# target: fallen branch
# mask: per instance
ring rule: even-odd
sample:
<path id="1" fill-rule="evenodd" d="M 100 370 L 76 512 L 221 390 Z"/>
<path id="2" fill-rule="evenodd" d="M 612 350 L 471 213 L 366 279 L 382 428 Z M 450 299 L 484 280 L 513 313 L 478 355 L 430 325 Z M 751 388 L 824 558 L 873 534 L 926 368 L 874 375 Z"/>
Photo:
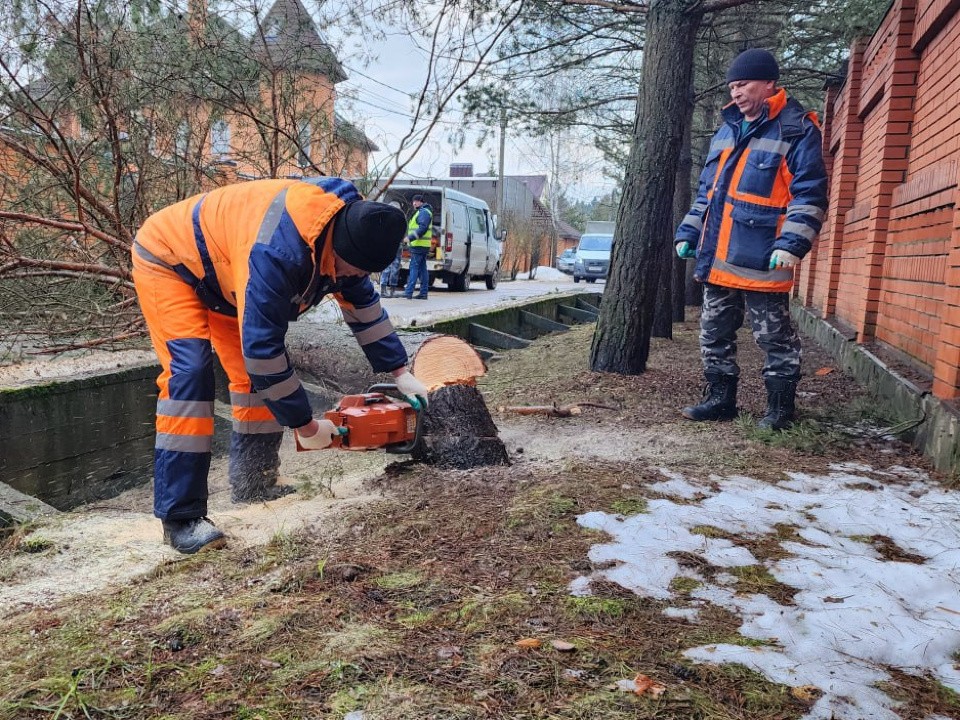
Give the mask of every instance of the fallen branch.
<path id="1" fill-rule="evenodd" d="M 582 409 L 576 405 L 566 406 L 551 405 L 547 406 L 502 406 L 497 409 L 502 413 L 507 412 L 522 415 L 545 415 L 551 417 L 566 417 L 577 416 L 582 413 Z"/>
<path id="2" fill-rule="evenodd" d="M 616 407 L 609 405 L 600 403 L 588 402 L 580 402 L 575 405 L 581 407 L 587 407 L 618 411 L 622 408 Z"/>

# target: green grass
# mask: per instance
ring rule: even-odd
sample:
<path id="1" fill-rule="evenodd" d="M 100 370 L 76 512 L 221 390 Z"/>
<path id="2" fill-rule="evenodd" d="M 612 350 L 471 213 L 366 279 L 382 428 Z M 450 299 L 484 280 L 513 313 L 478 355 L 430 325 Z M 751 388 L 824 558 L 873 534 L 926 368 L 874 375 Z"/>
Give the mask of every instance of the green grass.
<path id="1" fill-rule="evenodd" d="M 775 447 L 813 455 L 823 455 L 834 449 L 848 446 L 850 442 L 849 438 L 838 430 L 824 425 L 814 418 L 804 418 L 785 430 L 779 431 L 757 427 L 757 419 L 749 413 L 741 413 L 735 421 L 746 439 Z"/>
<path id="2" fill-rule="evenodd" d="M 680 576 L 675 576 L 670 583 L 670 591 L 679 595 L 688 595 L 696 589 L 701 586 L 701 582 L 692 578 Z"/>
<path id="3" fill-rule="evenodd" d="M 569 611 L 574 615 L 581 618 L 602 619 L 614 619 L 622 617 L 626 611 L 627 606 L 625 601 L 613 598 L 603 598 L 591 596 L 581 597 L 571 597 L 566 598 L 566 605 Z"/>
<path id="4" fill-rule="evenodd" d="M 415 571 L 403 571 L 385 575 L 374 580 L 374 584 L 381 589 L 386 590 L 407 590 L 415 587 L 423 583 L 424 579 L 422 575 Z"/>
<path id="5" fill-rule="evenodd" d="M 746 594 L 768 594 L 780 584 L 770 573 L 766 568 L 759 565 L 729 567 L 729 572 L 738 578 L 737 591 Z"/>
<path id="6" fill-rule="evenodd" d="M 634 499 L 627 499 L 615 501 L 611 507 L 614 512 L 625 516 L 629 516 L 648 512 L 648 501 L 643 498 L 638 498 Z"/>

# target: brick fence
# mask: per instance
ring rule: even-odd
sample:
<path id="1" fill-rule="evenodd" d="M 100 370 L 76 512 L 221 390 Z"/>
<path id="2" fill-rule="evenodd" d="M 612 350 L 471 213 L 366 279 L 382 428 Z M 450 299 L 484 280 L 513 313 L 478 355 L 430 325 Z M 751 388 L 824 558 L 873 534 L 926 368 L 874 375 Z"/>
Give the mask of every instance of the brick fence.
<path id="1" fill-rule="evenodd" d="M 831 179 L 830 209 L 818 243 L 800 272 L 798 295 L 810 310 L 852 333 L 859 344 L 876 342 L 906 354 L 918 370 L 931 375 L 933 395 L 944 400 L 960 399 L 960 59 L 960 0 L 895 0 L 873 37 L 853 44 L 845 80 L 828 86 L 823 120 L 825 154 Z"/>

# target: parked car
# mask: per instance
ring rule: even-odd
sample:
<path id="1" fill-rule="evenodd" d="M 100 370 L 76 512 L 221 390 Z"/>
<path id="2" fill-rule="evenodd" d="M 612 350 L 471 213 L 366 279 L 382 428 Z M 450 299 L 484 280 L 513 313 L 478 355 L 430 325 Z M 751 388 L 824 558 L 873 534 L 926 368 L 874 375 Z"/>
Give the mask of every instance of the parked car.
<path id="1" fill-rule="evenodd" d="M 576 254 L 576 248 L 567 248 L 561 255 L 557 256 L 555 264 L 557 270 L 567 274 L 573 274 L 574 264 Z"/>
<path id="2" fill-rule="evenodd" d="M 582 278 L 591 283 L 599 279 L 605 279 L 609 272 L 613 238 L 613 234 L 583 234 L 577 248 L 573 272 L 574 280 L 577 284 Z"/>
<path id="3" fill-rule="evenodd" d="M 498 236 L 494 227 L 494 219 L 486 202 L 473 196 L 444 187 L 401 185 L 391 185 L 379 200 L 386 202 L 397 202 L 409 218 L 413 212 L 412 197 L 421 194 L 433 213 L 433 242 L 427 260 L 430 284 L 439 278 L 453 291 L 466 291 L 472 279 L 484 279 L 487 289 L 494 289 L 499 279 L 502 235 Z M 405 250 L 402 257 L 400 274 L 401 282 L 405 282 L 409 268 L 409 252 Z"/>

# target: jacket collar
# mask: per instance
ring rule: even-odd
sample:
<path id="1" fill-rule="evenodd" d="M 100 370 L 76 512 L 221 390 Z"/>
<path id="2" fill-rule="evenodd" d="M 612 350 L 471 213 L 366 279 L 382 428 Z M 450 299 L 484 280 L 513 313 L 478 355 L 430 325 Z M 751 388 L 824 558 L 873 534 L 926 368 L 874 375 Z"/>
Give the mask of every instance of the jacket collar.
<path id="1" fill-rule="evenodd" d="M 757 120 L 761 122 L 774 119 L 779 116 L 788 103 L 788 98 L 784 88 L 779 88 L 775 94 L 764 101 L 764 106 Z M 742 113 L 733 101 L 723 107 L 722 111 L 722 115 L 725 121 L 734 124 L 738 124 L 745 119 Z"/>

